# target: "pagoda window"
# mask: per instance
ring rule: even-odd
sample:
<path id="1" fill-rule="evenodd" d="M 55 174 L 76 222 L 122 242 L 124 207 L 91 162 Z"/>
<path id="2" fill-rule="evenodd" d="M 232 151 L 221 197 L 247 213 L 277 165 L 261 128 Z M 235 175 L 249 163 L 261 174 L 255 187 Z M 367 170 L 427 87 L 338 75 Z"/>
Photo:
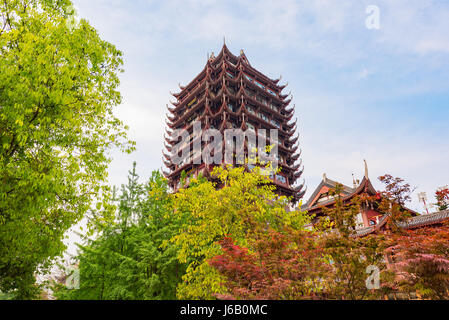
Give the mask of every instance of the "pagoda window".
<path id="1" fill-rule="evenodd" d="M 255 96 L 255 92 L 252 91 L 248 89 L 245 89 L 245 90 L 248 95 L 248 96 L 253 97 Z"/>
<path id="2" fill-rule="evenodd" d="M 259 115 L 262 119 L 268 122 L 269 122 L 269 120 L 267 116 L 263 113 L 260 112 Z"/>
<path id="3" fill-rule="evenodd" d="M 248 122 L 247 125 L 248 129 L 255 132 L 255 126 L 252 124 Z"/>
<path id="4" fill-rule="evenodd" d="M 267 88 L 267 90 L 271 95 L 276 96 L 278 95 L 273 91 L 271 89 Z"/>
<path id="5" fill-rule="evenodd" d="M 263 98 L 257 95 L 256 98 L 257 101 L 261 103 L 263 102 Z"/>
<path id="6" fill-rule="evenodd" d="M 270 122 L 277 127 L 280 128 L 280 123 L 276 120 L 272 119 Z"/>
<path id="7" fill-rule="evenodd" d="M 253 114 L 255 114 L 255 110 L 251 106 L 247 105 L 246 108 L 248 111 L 249 112 Z"/>
<path id="8" fill-rule="evenodd" d="M 228 103 L 228 107 L 232 112 L 236 112 L 236 106 L 234 104 L 230 103 Z"/>
<path id="9" fill-rule="evenodd" d="M 259 82 L 258 81 L 254 81 L 255 84 L 261 88 L 265 90 L 265 86 Z"/>
<path id="10" fill-rule="evenodd" d="M 221 88 L 221 85 L 220 85 L 216 87 L 215 87 L 213 91 L 214 94 L 215 92 L 215 94 L 219 92 Z"/>
<path id="11" fill-rule="evenodd" d="M 275 104 L 273 103 L 270 105 L 271 109 L 276 110 L 274 111 L 279 112 L 279 107 Z"/>
<path id="12" fill-rule="evenodd" d="M 287 183 L 287 179 L 283 176 L 279 174 L 276 174 L 276 180 L 280 182 L 285 184 Z"/>

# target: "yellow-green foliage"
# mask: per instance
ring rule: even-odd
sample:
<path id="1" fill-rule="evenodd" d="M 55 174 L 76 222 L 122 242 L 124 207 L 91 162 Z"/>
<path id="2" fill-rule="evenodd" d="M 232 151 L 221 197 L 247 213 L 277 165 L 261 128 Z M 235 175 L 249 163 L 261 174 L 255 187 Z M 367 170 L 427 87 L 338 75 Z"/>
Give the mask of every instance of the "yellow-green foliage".
<path id="1" fill-rule="evenodd" d="M 216 293 L 224 293 L 226 289 L 222 285 L 222 280 L 216 270 L 209 266 L 208 260 L 222 252 L 217 242 L 227 236 L 232 238 L 240 245 L 251 248 L 251 242 L 257 232 L 263 232 L 264 228 L 269 227 L 280 230 L 282 226 L 290 226 L 296 228 L 301 228 L 310 221 L 306 215 L 298 211 L 288 211 L 289 202 L 287 198 L 277 196 L 274 192 L 274 186 L 267 183 L 271 181 L 256 168 L 254 172 L 245 172 L 243 168 L 225 168 L 217 167 L 212 173 L 220 183 L 221 188 L 216 188 L 215 182 L 191 180 L 188 188 L 182 189 L 174 195 L 174 217 L 183 217 L 186 222 L 178 234 L 171 241 L 179 246 L 178 259 L 184 263 L 188 263 L 187 271 L 183 278 L 183 282 L 178 286 L 177 296 L 181 299 L 212 299 Z"/>
<path id="2" fill-rule="evenodd" d="M 18 297 L 24 298 L 33 296 L 34 273 L 37 267 L 64 250 L 62 240 L 64 232 L 84 215 L 101 192 L 107 177 L 108 151 L 113 146 L 129 151 L 133 148 L 127 143 L 125 126 L 113 115 L 113 107 L 120 104 L 121 98 L 118 88 L 122 62 L 121 53 L 111 44 L 101 39 L 96 30 L 82 19 L 75 29 L 68 23 L 71 2 L 67 0 L 56 1 L 52 0 L 6 0 L 0 2 L 0 241 L 0 290 L 16 292 Z"/>

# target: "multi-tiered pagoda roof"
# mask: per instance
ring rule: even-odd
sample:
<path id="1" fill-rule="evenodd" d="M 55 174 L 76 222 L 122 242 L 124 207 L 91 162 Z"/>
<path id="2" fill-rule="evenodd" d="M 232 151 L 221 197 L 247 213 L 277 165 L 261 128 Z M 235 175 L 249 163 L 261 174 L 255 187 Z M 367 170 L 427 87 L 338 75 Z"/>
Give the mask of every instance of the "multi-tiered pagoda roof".
<path id="1" fill-rule="evenodd" d="M 167 115 L 165 141 L 164 163 L 169 171 L 164 173 L 169 181 L 169 185 L 176 191 L 180 186 L 181 173 L 185 171 L 188 175 L 198 175 L 209 176 L 213 166 L 195 161 L 176 164 L 172 162 L 170 154 L 176 142 L 172 137 L 173 129 L 184 129 L 190 134 L 188 143 L 192 144 L 202 136 L 194 136 L 193 125 L 194 121 L 201 121 L 201 130 L 212 129 L 218 129 L 222 134 L 225 129 L 239 128 L 243 130 L 251 130 L 255 132 L 260 129 L 278 129 L 278 164 L 281 169 L 278 173 L 272 176 L 272 180 L 279 193 L 291 197 L 294 202 L 302 198 L 305 192 L 303 183 L 297 183 L 303 172 L 302 162 L 300 158 L 301 153 L 298 146 L 298 137 L 295 133 L 297 128 L 297 121 L 292 121 L 294 113 L 294 107 L 289 107 L 291 100 L 291 95 L 282 93 L 286 85 L 278 85 L 280 79 L 271 79 L 252 67 L 242 50 L 238 56 L 231 53 L 225 44 L 217 56 L 211 55 L 202 71 L 186 86 L 180 86 L 181 92 L 172 94 L 176 99 L 168 109 Z M 249 147 L 245 145 L 246 153 Z"/>

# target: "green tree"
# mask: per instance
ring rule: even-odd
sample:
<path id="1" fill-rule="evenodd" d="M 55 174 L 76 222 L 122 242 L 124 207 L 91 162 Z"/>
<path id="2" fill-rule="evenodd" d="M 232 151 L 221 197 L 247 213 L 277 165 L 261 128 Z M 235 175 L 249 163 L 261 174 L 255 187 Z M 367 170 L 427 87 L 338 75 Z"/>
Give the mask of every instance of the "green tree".
<path id="1" fill-rule="evenodd" d="M 83 19 L 75 28 L 69 23 L 71 11 L 69 0 L 2 0 L 0 4 L 0 267 L 0 290 L 14 293 L 17 298 L 29 298 L 35 294 L 35 272 L 38 266 L 45 267 L 52 257 L 60 254 L 65 249 L 61 239 L 68 228 L 81 219 L 100 193 L 107 194 L 107 188 L 103 184 L 106 180 L 108 160 L 107 152 L 114 146 L 130 152 L 134 145 L 126 139 L 126 127 L 113 114 L 113 107 L 120 104 L 121 97 L 117 89 L 119 82 L 118 75 L 121 71 L 122 55 L 113 45 L 101 39 L 96 30 Z"/>
<path id="2" fill-rule="evenodd" d="M 177 249 L 173 244 L 162 248 L 162 243 L 168 240 L 178 232 L 179 228 L 175 221 L 171 221 L 169 213 L 173 210 L 172 199 L 168 192 L 167 182 L 158 171 L 153 172 L 149 182 L 144 185 L 139 183 L 134 164 L 133 170 L 129 173 L 128 184 L 122 187 L 121 195 L 117 201 L 117 210 L 113 223 L 97 224 L 97 237 L 81 247 L 81 252 L 79 256 L 80 289 L 69 289 L 59 286 L 56 290 L 56 296 L 61 299 L 175 299 L 176 288 L 185 272 L 185 266 L 177 261 Z"/>
<path id="3" fill-rule="evenodd" d="M 227 290 L 224 284 L 226 280 L 214 267 L 209 264 L 209 260 L 223 253 L 220 243 L 226 237 L 232 238 L 238 245 L 252 250 L 258 235 L 269 228 L 276 231 L 284 230 L 286 226 L 296 229 L 302 228 L 309 220 L 307 215 L 299 211 L 288 211 L 289 203 L 287 197 L 280 197 L 274 193 L 274 186 L 270 184 L 270 179 L 259 172 L 245 172 L 242 167 L 225 169 L 217 166 L 212 173 L 217 182 L 203 180 L 191 179 L 189 186 L 175 194 L 173 218 L 186 222 L 178 233 L 171 241 L 179 247 L 178 257 L 179 261 L 188 265 L 186 273 L 177 289 L 177 297 L 181 299 L 213 299 L 217 296 L 226 294 Z"/>

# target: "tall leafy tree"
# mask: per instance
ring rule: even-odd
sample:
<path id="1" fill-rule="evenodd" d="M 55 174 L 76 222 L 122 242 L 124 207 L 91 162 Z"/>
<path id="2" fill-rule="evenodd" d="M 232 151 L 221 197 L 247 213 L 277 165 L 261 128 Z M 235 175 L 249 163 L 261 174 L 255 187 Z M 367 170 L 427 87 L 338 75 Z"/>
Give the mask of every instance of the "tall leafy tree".
<path id="1" fill-rule="evenodd" d="M 277 231 L 283 230 L 286 225 L 299 230 L 309 221 L 308 216 L 299 211 L 288 211 L 289 203 L 285 197 L 278 197 L 274 192 L 274 186 L 269 184 L 270 180 L 259 172 L 245 172 L 243 168 L 228 168 L 216 167 L 212 173 L 220 187 L 211 181 L 191 179 L 189 187 L 181 190 L 174 195 L 174 206 L 173 219 L 188 222 L 183 225 L 179 232 L 171 241 L 179 247 L 178 257 L 179 261 L 188 265 L 186 273 L 177 289 L 177 297 L 181 299 L 214 299 L 218 295 L 227 293 L 227 289 L 224 284 L 225 278 L 213 267 L 209 263 L 210 259 L 223 253 L 220 243 L 226 237 L 232 238 L 237 245 L 252 249 L 251 245 L 261 231 L 271 229 Z"/>
<path id="2" fill-rule="evenodd" d="M 5 292 L 12 291 L 17 298 L 28 298 L 34 295 L 34 273 L 38 266 L 45 267 L 49 260 L 63 251 L 62 237 L 67 229 L 81 219 L 99 193 L 107 191 L 103 184 L 106 180 L 108 160 L 107 151 L 115 146 L 128 151 L 134 147 L 126 140 L 125 127 L 113 114 L 113 107 L 120 104 L 121 98 L 118 88 L 122 62 L 121 53 L 115 46 L 101 39 L 96 30 L 82 19 L 76 27 L 70 21 L 72 12 L 70 0 L 1 0 L 0 5 L 0 290 Z"/>
<path id="3" fill-rule="evenodd" d="M 139 183 L 134 164 L 133 170 L 129 172 L 128 185 L 122 186 L 122 190 L 117 202 L 117 209 L 113 223 L 97 224 L 97 236 L 82 247 L 79 257 L 80 289 L 69 289 L 59 286 L 56 291 L 56 296 L 62 299 L 175 299 L 177 286 L 185 272 L 185 266 L 177 261 L 177 249 L 173 244 L 162 247 L 163 242 L 168 240 L 178 232 L 180 226 L 170 219 L 173 208 L 166 181 L 158 171 L 153 172 L 149 182 L 145 184 Z"/>

